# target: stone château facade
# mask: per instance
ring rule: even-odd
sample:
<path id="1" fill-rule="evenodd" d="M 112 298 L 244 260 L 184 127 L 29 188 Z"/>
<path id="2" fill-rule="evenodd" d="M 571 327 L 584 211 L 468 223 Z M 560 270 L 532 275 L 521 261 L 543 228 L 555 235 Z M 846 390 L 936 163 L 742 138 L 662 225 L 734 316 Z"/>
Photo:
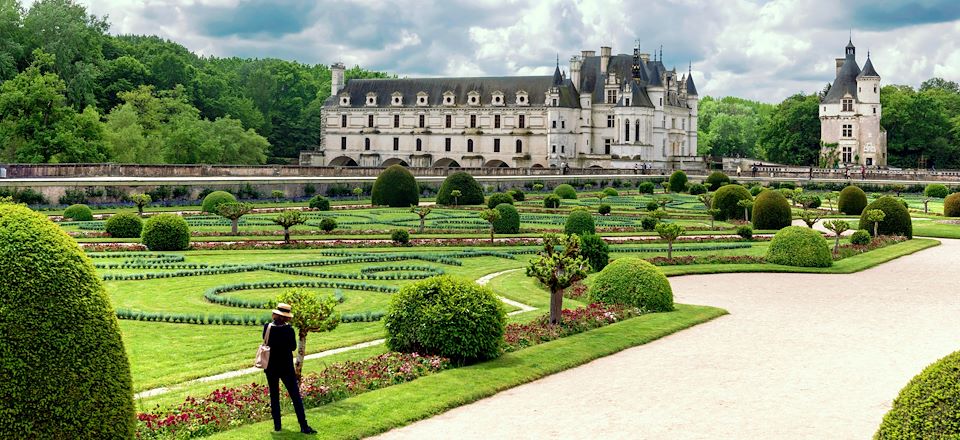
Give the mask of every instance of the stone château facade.
<path id="1" fill-rule="evenodd" d="M 861 71 L 856 60 L 856 50 L 851 39 L 845 49 L 845 58 L 836 58 L 836 77 L 827 94 L 822 98 L 819 111 L 819 116 L 821 123 L 821 136 L 823 165 L 829 167 L 851 165 L 861 165 L 869 167 L 884 167 L 887 163 L 887 145 L 886 132 L 880 125 L 882 110 L 880 102 L 880 76 L 876 71 L 868 53 L 865 65 Z"/>
<path id="2" fill-rule="evenodd" d="M 344 82 L 344 65 L 332 65 L 331 97 L 324 104 L 321 120 L 321 142 L 318 150 L 301 154 L 302 165 L 365 166 L 385 166 L 396 164 L 418 167 L 559 167 L 567 163 L 570 167 L 669 168 L 701 169 L 703 163 L 697 156 L 697 117 L 698 93 L 690 72 L 679 76 L 675 69 L 667 70 L 661 60 L 635 49 L 632 54 L 611 55 L 611 47 L 602 47 L 599 56 L 592 50 L 570 58 L 569 75 L 565 75 L 558 64 L 552 76 L 379 79 L 355 79 Z"/>

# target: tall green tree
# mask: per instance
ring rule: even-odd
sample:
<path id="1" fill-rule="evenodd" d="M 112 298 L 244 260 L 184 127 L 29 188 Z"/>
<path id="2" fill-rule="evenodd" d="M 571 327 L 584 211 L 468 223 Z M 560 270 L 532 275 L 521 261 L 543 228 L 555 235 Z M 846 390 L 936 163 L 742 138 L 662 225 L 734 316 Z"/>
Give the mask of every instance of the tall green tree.
<path id="1" fill-rule="evenodd" d="M 775 162 L 794 165 L 817 165 L 820 149 L 820 125 L 818 109 L 819 105 L 819 99 L 817 95 L 796 94 L 786 99 L 774 108 L 769 120 L 761 129 L 758 142 L 766 154 L 766 159 Z"/>
<path id="2" fill-rule="evenodd" d="M 950 141 L 952 125 L 943 104 L 928 92 L 918 93 L 908 86 L 890 85 L 881 88 L 881 102 L 883 109 L 881 124 L 887 131 L 889 164 L 901 167 L 918 167 L 921 163 L 920 158 L 925 158 L 927 166 L 934 165 L 943 168 L 959 165 Z"/>
<path id="3" fill-rule="evenodd" d="M 18 0 L 0 0 L 0 83 L 16 76 L 18 72 L 18 65 L 23 60 L 24 52 L 22 22 L 23 10 Z"/>

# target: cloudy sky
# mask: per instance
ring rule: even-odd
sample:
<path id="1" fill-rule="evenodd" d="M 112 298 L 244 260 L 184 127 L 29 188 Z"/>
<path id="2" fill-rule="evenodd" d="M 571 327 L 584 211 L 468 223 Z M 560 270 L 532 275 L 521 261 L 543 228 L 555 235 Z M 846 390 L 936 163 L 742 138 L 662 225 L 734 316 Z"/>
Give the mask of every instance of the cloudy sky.
<path id="1" fill-rule="evenodd" d="M 792 93 L 817 91 L 834 78 L 834 57 L 841 57 L 851 29 L 861 67 L 869 50 L 884 83 L 917 85 L 933 75 L 960 81 L 960 0 L 889 1 L 885 0 L 753 0 L 670 0 L 651 2 L 605 0 L 427 0 L 405 1 L 377 0 L 78 0 L 98 15 L 108 15 L 114 33 L 155 34 L 179 42 L 199 54 L 220 56 L 271 57 L 326 64 L 337 61 L 406 76 L 459 76 L 551 74 L 558 52 L 563 66 L 578 51 L 611 45 L 615 53 L 630 53 L 637 40 L 644 51 L 651 52 L 662 45 L 664 63 L 685 71 L 690 61 L 701 95 L 732 95 L 776 103 Z"/>

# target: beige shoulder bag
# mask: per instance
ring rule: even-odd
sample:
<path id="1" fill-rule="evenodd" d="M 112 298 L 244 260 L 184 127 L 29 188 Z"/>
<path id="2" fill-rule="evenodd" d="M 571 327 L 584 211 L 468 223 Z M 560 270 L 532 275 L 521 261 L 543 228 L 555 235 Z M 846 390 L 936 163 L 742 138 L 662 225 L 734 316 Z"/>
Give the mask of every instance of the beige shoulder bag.
<path id="1" fill-rule="evenodd" d="M 271 328 L 273 327 L 273 323 L 270 323 L 267 328 L 264 337 L 263 343 L 258 348 L 254 363 L 255 368 L 263 369 L 267 368 L 269 360 L 270 352 L 270 347 L 267 345 L 269 340 L 270 332 Z"/>

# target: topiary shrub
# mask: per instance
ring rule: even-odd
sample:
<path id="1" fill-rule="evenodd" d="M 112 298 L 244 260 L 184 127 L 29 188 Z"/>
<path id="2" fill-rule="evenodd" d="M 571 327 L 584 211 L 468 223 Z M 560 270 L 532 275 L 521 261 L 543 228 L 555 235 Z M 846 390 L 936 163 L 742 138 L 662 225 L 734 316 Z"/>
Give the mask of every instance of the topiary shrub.
<path id="1" fill-rule="evenodd" d="M 850 238 L 850 243 L 856 245 L 868 245 L 871 241 L 871 236 L 870 232 L 864 229 L 859 229 L 852 234 Z"/>
<path id="2" fill-rule="evenodd" d="M 647 231 L 651 231 L 655 229 L 658 222 L 658 218 L 648 216 L 644 216 L 641 220 L 641 225 L 642 229 Z"/>
<path id="3" fill-rule="evenodd" d="M 943 198 L 947 197 L 950 193 L 949 189 L 945 185 L 941 184 L 930 184 L 925 187 L 924 192 L 925 197 L 939 198 Z"/>
<path id="4" fill-rule="evenodd" d="M 598 213 L 602 215 L 609 215 L 612 209 L 610 205 L 606 204 L 603 204 L 598 207 Z"/>
<path id="5" fill-rule="evenodd" d="M 134 438 L 135 416 L 131 375 L 116 316 L 98 273 L 89 259 L 72 238 L 43 215 L 18 205 L 0 203 L 0 328 L 3 339 L 0 347 L 0 438 L 73 439 L 117 439 Z"/>
<path id="6" fill-rule="evenodd" d="M 309 208 L 314 209 L 321 211 L 329 211 L 331 208 L 329 199 L 320 195 L 315 195 L 309 200 L 308 204 Z"/>
<path id="7" fill-rule="evenodd" d="M 741 225 L 736 228 L 736 233 L 742 238 L 749 240 L 753 239 L 753 228 L 748 225 Z"/>
<path id="8" fill-rule="evenodd" d="M 592 214 L 584 210 L 573 210 L 568 216 L 565 224 L 564 231 L 565 234 L 576 234 L 580 235 L 589 234 L 595 234 L 596 232 L 594 220 Z"/>
<path id="9" fill-rule="evenodd" d="M 791 225 L 792 221 L 792 212 L 789 204 L 786 198 L 778 191 L 768 190 L 760 193 L 757 197 L 754 203 L 752 213 L 752 219 L 753 227 L 760 229 L 768 229 L 777 230 Z"/>
<path id="10" fill-rule="evenodd" d="M 143 221 L 138 215 L 131 213 L 123 212 L 110 216 L 105 222 L 104 229 L 111 237 L 118 238 L 140 238 L 143 225 Z"/>
<path id="11" fill-rule="evenodd" d="M 515 234 L 519 233 L 520 225 L 520 217 L 516 208 L 512 204 L 502 203 L 494 208 L 500 213 L 500 217 L 495 221 L 493 223 L 493 228 L 496 234 Z"/>
<path id="12" fill-rule="evenodd" d="M 325 217 L 320 220 L 319 225 L 320 229 L 326 232 L 330 232 L 337 228 L 337 222 L 333 218 Z"/>
<path id="13" fill-rule="evenodd" d="M 648 181 L 638 182 L 637 188 L 639 193 L 644 194 L 653 194 L 655 190 L 655 186 L 654 183 Z"/>
<path id="14" fill-rule="evenodd" d="M 602 190 L 603 194 L 604 194 L 609 197 L 615 197 L 619 196 L 619 192 L 614 188 L 612 187 L 608 187 Z"/>
<path id="15" fill-rule="evenodd" d="M 895 198 L 888 196 L 883 196 L 867 205 L 862 214 L 859 223 L 859 228 L 867 230 L 872 232 L 874 228 L 874 222 L 867 219 L 866 213 L 873 209 L 877 209 L 882 210 L 885 214 L 883 221 L 879 222 L 878 231 L 879 235 L 901 235 L 912 239 L 912 220 L 907 209 Z"/>
<path id="16" fill-rule="evenodd" d="M 525 194 L 521 189 L 515 188 L 508 191 L 508 194 L 512 196 L 512 198 L 516 201 L 524 201 L 525 199 Z"/>
<path id="17" fill-rule="evenodd" d="M 654 199 L 653 201 L 649 201 L 646 206 L 646 210 L 650 212 L 653 212 L 659 209 L 659 205 Z"/>
<path id="18" fill-rule="evenodd" d="M 950 354 L 930 365 L 908 383 L 900 392 L 882 421 L 875 438 L 880 439 L 914 440 L 935 439 L 953 439 L 960 438 L 960 351 Z"/>
<path id="19" fill-rule="evenodd" d="M 755 197 L 765 189 L 763 186 L 759 185 L 755 185 L 749 188 L 749 190 L 750 194 Z"/>
<path id="20" fill-rule="evenodd" d="M 404 167 L 400 165 L 391 165 L 380 173 L 373 186 L 371 194 L 372 205 L 377 205 L 393 207 L 407 207 L 419 205 L 419 188 L 413 175 Z M 463 195 L 459 197 L 462 199 Z"/>
<path id="21" fill-rule="evenodd" d="M 708 192 L 707 187 L 703 184 L 698 184 L 700 183 L 696 184 L 690 185 L 689 189 L 689 193 L 692 195 L 697 195 L 704 194 Z"/>
<path id="22" fill-rule="evenodd" d="M 851 185 L 843 189 L 838 197 L 838 210 L 842 213 L 849 215 L 860 215 L 863 211 L 867 204 L 867 198 L 865 192 L 857 186 Z"/>
<path id="23" fill-rule="evenodd" d="M 673 311 L 673 298 L 672 289 L 666 277 L 657 267 L 642 259 L 633 257 L 617 258 L 598 273 L 589 288 L 589 297 L 591 301 L 630 306 L 652 312 Z"/>
<path id="24" fill-rule="evenodd" d="M 546 196 L 543 200 L 543 207 L 552 209 L 559 208 L 561 201 L 560 197 L 555 195 L 551 194 Z"/>
<path id="25" fill-rule="evenodd" d="M 160 214 L 149 218 L 144 223 L 141 238 L 144 245 L 151 251 L 171 251 L 184 250 L 189 247 L 190 239 L 189 227 L 186 221 L 180 216 L 173 214 Z"/>
<path id="26" fill-rule="evenodd" d="M 730 183 L 730 179 L 725 173 L 718 171 L 713 171 L 707 178 L 704 183 L 708 185 L 710 191 L 716 191 L 721 187 L 725 185 Z"/>
<path id="27" fill-rule="evenodd" d="M 506 193 L 499 192 L 490 195 L 487 201 L 487 206 L 489 209 L 493 209 L 500 204 L 508 204 L 512 205 L 515 199 L 510 195 Z"/>
<path id="28" fill-rule="evenodd" d="M 602 239 L 599 235 L 593 234 L 585 234 L 580 237 L 580 254 L 587 259 L 593 272 L 598 272 L 608 265 L 609 259 L 609 246 L 606 241 Z"/>
<path id="29" fill-rule="evenodd" d="M 670 191 L 675 192 L 683 192 L 687 190 L 687 186 L 688 180 L 686 173 L 679 170 L 672 173 L 669 179 L 669 185 Z"/>
<path id="30" fill-rule="evenodd" d="M 577 199 L 577 194 L 575 190 L 571 185 L 567 184 L 559 184 L 554 190 L 554 194 L 563 199 Z"/>
<path id="31" fill-rule="evenodd" d="M 83 204 L 75 204 L 66 208 L 63 213 L 63 217 L 69 219 L 76 221 L 93 221 L 93 216 L 92 211 L 87 205 Z"/>
<path id="32" fill-rule="evenodd" d="M 479 183 L 469 173 L 458 171 L 447 176 L 441 185 L 436 198 L 436 203 L 440 205 L 452 205 L 455 203 L 459 205 L 479 205 L 484 203 L 484 194 L 483 189 Z M 455 200 L 451 193 L 454 190 L 458 190 L 462 193 Z"/>
<path id="33" fill-rule="evenodd" d="M 202 211 L 206 213 L 217 214 L 217 208 L 220 204 L 227 203 L 234 203 L 238 201 L 231 193 L 224 191 L 212 191 L 203 198 L 202 205 Z"/>
<path id="34" fill-rule="evenodd" d="M 739 219 L 743 219 L 744 209 L 736 204 L 741 200 L 753 200 L 749 191 L 741 185 L 729 184 L 718 189 L 714 194 L 712 202 L 712 209 L 716 209 L 721 210 L 716 220 Z"/>
<path id="35" fill-rule="evenodd" d="M 777 232 L 771 242 L 766 255 L 767 261 L 774 264 L 802 267 L 828 267 L 832 265 L 832 259 L 829 245 L 821 233 L 809 228 L 798 226 L 789 226 Z"/>
<path id="36" fill-rule="evenodd" d="M 408 244 L 410 240 L 410 236 L 408 231 L 404 229 L 394 229 L 390 231 L 391 240 L 396 244 L 403 245 Z"/>
<path id="37" fill-rule="evenodd" d="M 444 356 L 459 364 L 463 364 L 495 358 L 501 354 L 506 317 L 502 303 L 496 294 L 488 288 L 467 280 L 456 279 L 449 276 L 437 276 L 403 286 L 391 299 L 388 312 L 383 318 L 387 332 L 386 343 L 391 350 L 402 352 Z"/>
<path id="38" fill-rule="evenodd" d="M 943 203 L 944 207 L 943 214 L 948 217 L 960 217 L 960 193 L 953 193 L 945 198 Z"/>

